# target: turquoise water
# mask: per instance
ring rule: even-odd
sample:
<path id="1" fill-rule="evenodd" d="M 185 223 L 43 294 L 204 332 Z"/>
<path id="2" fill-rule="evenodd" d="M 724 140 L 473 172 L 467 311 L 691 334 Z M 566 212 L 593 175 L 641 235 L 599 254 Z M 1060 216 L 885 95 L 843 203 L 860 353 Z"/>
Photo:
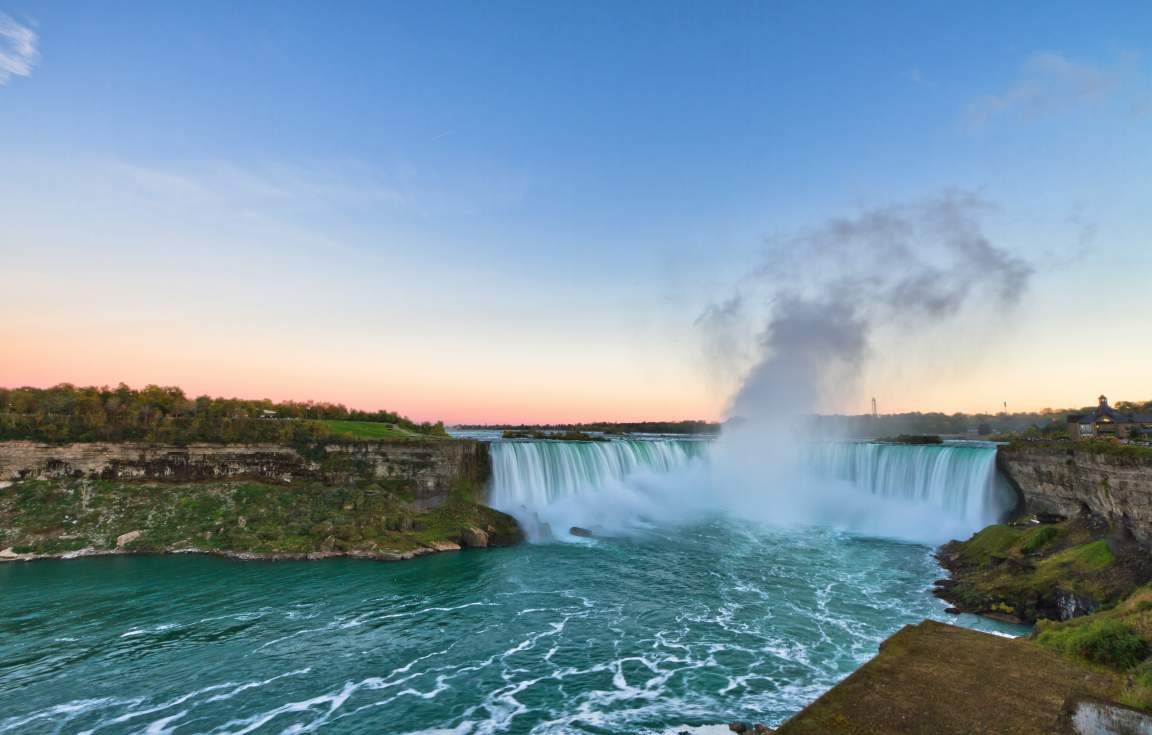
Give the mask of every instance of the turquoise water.
<path id="1" fill-rule="evenodd" d="M 660 733 L 740 719 L 779 723 L 874 654 L 880 641 L 901 626 L 927 617 L 952 620 L 927 590 L 939 572 L 926 546 L 859 537 L 816 528 L 779 531 L 730 520 L 640 532 L 623 538 L 444 554 L 400 564 L 353 561 L 256 563 L 190 556 L 104 558 L 0 565 L 0 733 L 416 733 Z M 987 628 L 995 624 L 973 618 L 961 621 Z"/>

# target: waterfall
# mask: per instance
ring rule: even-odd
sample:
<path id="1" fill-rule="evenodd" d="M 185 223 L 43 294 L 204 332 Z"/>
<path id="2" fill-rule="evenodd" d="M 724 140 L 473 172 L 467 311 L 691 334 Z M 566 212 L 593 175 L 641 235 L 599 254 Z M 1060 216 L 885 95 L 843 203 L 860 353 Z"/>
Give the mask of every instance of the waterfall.
<path id="1" fill-rule="evenodd" d="M 565 497 L 599 490 L 622 481 L 638 473 L 668 473 L 685 466 L 690 460 L 703 456 L 708 442 L 691 440 L 630 440 L 595 442 L 549 441 L 518 441 L 494 442 L 491 446 L 493 473 L 493 502 L 498 507 L 514 508 L 521 505 L 533 508 L 541 508 Z"/>
<path id="2" fill-rule="evenodd" d="M 995 522 L 1010 506 L 1011 500 L 999 485 L 995 468 L 996 448 L 992 445 L 974 444 L 910 445 L 875 443 L 828 442 L 809 445 L 807 458 L 814 471 L 820 476 L 846 482 L 872 495 L 899 502 L 932 507 L 976 529 Z"/>
<path id="3" fill-rule="evenodd" d="M 709 447 L 708 441 L 673 439 L 646 440 L 630 439 L 598 442 L 540 441 L 496 441 L 491 444 L 493 475 L 492 506 L 516 516 L 531 538 L 567 537 L 566 530 L 573 526 L 591 527 L 600 532 L 626 532 L 639 526 L 683 522 L 687 514 L 709 510 L 702 494 L 675 481 L 689 477 Z M 692 498 L 674 497 L 681 488 Z"/>
<path id="4" fill-rule="evenodd" d="M 709 468 L 710 462 L 723 462 L 713 441 L 677 439 L 630 439 L 599 442 L 535 441 L 494 441 L 491 445 L 493 476 L 491 499 L 493 506 L 517 516 L 534 537 L 553 535 L 575 525 L 612 530 L 690 521 L 707 513 L 725 512 L 781 524 L 805 523 L 872 530 L 884 535 L 911 535 L 954 533 L 975 530 L 996 521 L 1012 502 L 997 482 L 993 445 L 910 445 L 834 442 L 805 445 L 773 473 L 756 473 L 744 487 L 734 489 L 720 466 Z"/>

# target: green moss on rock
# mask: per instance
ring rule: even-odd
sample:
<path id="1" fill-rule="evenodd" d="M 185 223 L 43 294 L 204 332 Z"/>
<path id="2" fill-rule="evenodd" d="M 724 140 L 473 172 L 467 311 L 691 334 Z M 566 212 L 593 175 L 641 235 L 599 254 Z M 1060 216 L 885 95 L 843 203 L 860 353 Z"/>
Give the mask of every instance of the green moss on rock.
<path id="1" fill-rule="evenodd" d="M 431 508 L 414 503 L 407 480 L 370 479 L 335 486 L 305 481 L 288 485 L 238 481 L 187 483 L 142 483 L 96 480 L 18 482 L 0 493 L 0 533 L 17 554 L 60 555 L 79 550 L 153 552 L 188 550 L 275 556 L 344 553 L 379 555 L 452 547 L 470 528 L 483 530 L 491 546 L 519 542 L 521 533 L 514 519 L 475 501 L 480 492 L 473 480 L 461 480 L 441 503 Z M 138 530 L 138 537 L 117 548 L 117 538 Z"/>
<path id="2" fill-rule="evenodd" d="M 1027 526 L 995 525 L 982 530 L 965 542 L 953 542 L 941 548 L 938 557 L 954 578 L 936 593 L 962 610 L 1010 615 L 1026 622 L 1042 619 L 1062 619 L 1118 603 L 1149 577 L 1147 551 L 1129 540 L 1112 536 L 1108 525 L 1095 518 L 1083 517 L 1051 525 Z"/>
<path id="3" fill-rule="evenodd" d="M 1122 670 L 1134 667 L 1142 662 L 1147 654 L 1147 644 L 1134 630 L 1116 619 L 1094 615 L 1087 618 L 1063 625 L 1052 625 L 1040 630 L 1036 639 L 1039 644 L 1056 651 L 1077 656 L 1086 660 Z"/>

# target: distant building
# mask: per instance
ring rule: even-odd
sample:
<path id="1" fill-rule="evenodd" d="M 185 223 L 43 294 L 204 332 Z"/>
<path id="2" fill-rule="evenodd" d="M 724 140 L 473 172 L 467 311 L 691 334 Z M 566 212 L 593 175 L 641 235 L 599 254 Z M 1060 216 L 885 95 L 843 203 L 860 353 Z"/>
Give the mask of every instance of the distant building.
<path id="1" fill-rule="evenodd" d="M 260 417 L 266 419 L 274 419 L 278 417 L 278 412 L 274 410 L 263 409 L 261 413 Z"/>
<path id="2" fill-rule="evenodd" d="M 1152 414 L 1140 414 L 1120 412 L 1109 406 L 1105 395 L 1100 395 L 1098 406 L 1090 412 L 1082 414 L 1070 414 L 1067 418 L 1069 434 L 1072 439 L 1109 438 L 1127 439 L 1131 437 L 1152 437 Z"/>

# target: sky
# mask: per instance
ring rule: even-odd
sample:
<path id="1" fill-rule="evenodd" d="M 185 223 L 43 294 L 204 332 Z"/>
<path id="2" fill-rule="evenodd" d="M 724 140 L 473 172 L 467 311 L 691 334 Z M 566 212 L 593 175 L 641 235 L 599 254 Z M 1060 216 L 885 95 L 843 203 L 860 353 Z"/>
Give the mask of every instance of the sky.
<path id="1" fill-rule="evenodd" d="M 909 327 L 894 311 L 874 324 L 860 374 L 823 409 L 862 413 L 875 395 L 881 410 L 992 411 L 1088 405 L 1103 391 L 1114 400 L 1152 399 L 1152 3 L 739 2 L 80 2 L 0 0 L 0 385 L 174 383 L 194 394 L 325 400 L 455 423 L 720 418 L 767 343 L 763 329 L 787 284 L 752 285 L 774 243 L 807 243 L 834 223 L 957 197 L 978 202 L 975 227 L 996 249 L 1027 265 L 1031 275 L 1007 303 L 971 298 L 964 310 Z M 736 294 L 754 308 L 721 336 L 707 317 Z M 836 273 L 838 263 L 816 257 L 810 267 Z"/>

